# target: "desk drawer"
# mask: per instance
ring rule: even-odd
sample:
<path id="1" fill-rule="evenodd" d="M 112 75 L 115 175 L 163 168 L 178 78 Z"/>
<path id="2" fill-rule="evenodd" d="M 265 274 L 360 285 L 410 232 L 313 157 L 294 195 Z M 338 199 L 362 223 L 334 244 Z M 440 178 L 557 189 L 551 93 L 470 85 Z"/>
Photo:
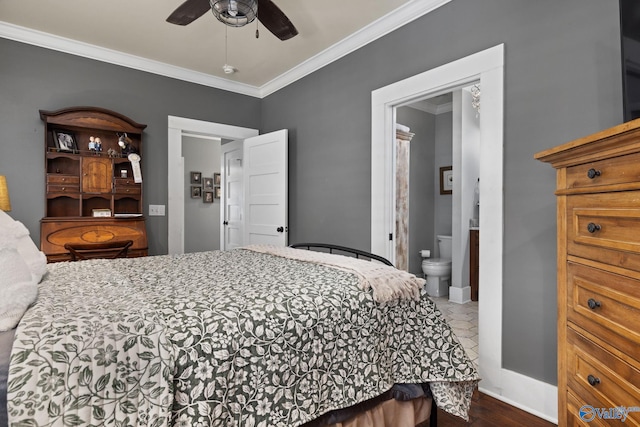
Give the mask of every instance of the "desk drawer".
<path id="1" fill-rule="evenodd" d="M 581 188 L 608 185 L 621 184 L 640 182 L 640 153 L 626 155 L 569 167 L 566 168 L 567 180 L 567 188 Z"/>
<path id="2" fill-rule="evenodd" d="M 631 278 L 575 263 L 569 262 L 567 266 L 567 299 L 568 305 L 567 316 L 569 321 L 590 332 L 624 354 L 623 358 L 633 359 L 640 369 L 640 280 Z"/>
<path id="3" fill-rule="evenodd" d="M 577 195 L 567 197 L 567 250 L 568 254 L 574 255 L 618 266 L 640 271 L 640 191 Z"/>
<path id="4" fill-rule="evenodd" d="M 569 345 L 567 362 L 568 386 L 570 393 L 575 396 L 576 400 L 592 407 L 605 409 L 621 407 L 638 407 L 640 400 L 640 371 L 622 361 L 601 347 L 569 328 L 567 336 Z M 640 412 L 629 412 L 625 421 L 625 425 L 640 426 Z M 615 421 L 616 425 L 620 425 L 621 419 L 607 421 Z"/>
<path id="5" fill-rule="evenodd" d="M 79 176 L 75 175 L 51 174 L 47 174 L 46 180 L 48 185 L 79 185 Z"/>

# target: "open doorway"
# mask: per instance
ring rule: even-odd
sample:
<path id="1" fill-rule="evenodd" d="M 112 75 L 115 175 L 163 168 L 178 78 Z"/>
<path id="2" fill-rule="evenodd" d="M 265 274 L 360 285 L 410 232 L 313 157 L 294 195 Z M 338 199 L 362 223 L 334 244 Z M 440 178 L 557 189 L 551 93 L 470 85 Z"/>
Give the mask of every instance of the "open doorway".
<path id="1" fill-rule="evenodd" d="M 480 117 L 481 139 L 480 170 L 481 193 L 487 193 L 480 208 L 480 227 L 488 238 L 481 239 L 480 254 L 492 254 L 481 259 L 482 267 L 480 274 L 480 287 L 483 291 L 479 304 L 479 368 L 483 380 L 480 386 L 482 390 L 496 396 L 503 396 L 502 347 L 502 266 L 503 240 L 502 236 L 503 216 L 503 89 L 504 45 L 494 47 L 381 88 L 372 93 L 372 230 L 371 239 L 373 252 L 394 260 L 395 199 L 393 153 L 393 142 L 395 137 L 396 107 L 451 92 L 457 88 L 479 82 L 483 92 L 483 109 Z M 453 193 L 462 191 L 453 180 Z"/>

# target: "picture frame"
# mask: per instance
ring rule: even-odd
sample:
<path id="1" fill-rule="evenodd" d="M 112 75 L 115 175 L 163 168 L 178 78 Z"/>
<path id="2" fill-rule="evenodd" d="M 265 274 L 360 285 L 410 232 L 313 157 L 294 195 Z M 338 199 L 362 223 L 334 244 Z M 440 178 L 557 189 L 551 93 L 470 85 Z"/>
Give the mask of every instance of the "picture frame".
<path id="1" fill-rule="evenodd" d="M 203 186 L 204 190 L 213 190 L 214 188 L 214 178 L 206 177 L 204 178 L 203 179 Z"/>
<path id="2" fill-rule="evenodd" d="M 198 186 L 191 186 L 191 198 L 196 199 L 198 199 L 202 197 L 202 187 Z"/>
<path id="3" fill-rule="evenodd" d="M 214 198 L 216 199 L 220 199 L 221 197 L 221 187 L 217 186 L 219 187 L 215 187 L 214 192 Z"/>
<path id="4" fill-rule="evenodd" d="M 201 184 L 202 182 L 202 172 L 192 171 L 190 173 L 190 180 L 191 184 Z"/>
<path id="5" fill-rule="evenodd" d="M 440 167 L 440 195 L 448 194 L 452 194 L 453 184 L 453 179 L 452 166 L 447 166 L 443 167 Z"/>
<path id="6" fill-rule="evenodd" d="M 69 131 L 63 130 L 53 130 L 53 137 L 56 147 L 57 151 L 64 152 L 72 152 L 74 153 L 78 151 L 78 147 L 75 135 L 74 133 Z"/>
<path id="7" fill-rule="evenodd" d="M 204 191 L 203 194 L 204 194 L 203 201 L 205 203 L 213 203 L 214 199 L 214 192 L 212 191 Z"/>
<path id="8" fill-rule="evenodd" d="M 214 173 L 214 179 L 213 177 L 214 185 L 217 186 L 221 185 L 221 174 L 219 173 Z"/>

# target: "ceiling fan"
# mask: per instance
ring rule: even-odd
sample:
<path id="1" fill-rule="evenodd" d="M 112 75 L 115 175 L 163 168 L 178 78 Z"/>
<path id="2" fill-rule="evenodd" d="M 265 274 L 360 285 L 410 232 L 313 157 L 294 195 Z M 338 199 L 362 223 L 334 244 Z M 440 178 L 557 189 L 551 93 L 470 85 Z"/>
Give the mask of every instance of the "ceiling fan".
<path id="1" fill-rule="evenodd" d="M 240 27 L 248 24 L 256 18 L 270 31 L 281 40 L 287 40 L 297 35 L 298 31 L 285 14 L 270 0 L 186 0 L 167 18 L 167 22 L 183 26 L 189 24 L 211 10 L 218 20 L 229 26 Z"/>

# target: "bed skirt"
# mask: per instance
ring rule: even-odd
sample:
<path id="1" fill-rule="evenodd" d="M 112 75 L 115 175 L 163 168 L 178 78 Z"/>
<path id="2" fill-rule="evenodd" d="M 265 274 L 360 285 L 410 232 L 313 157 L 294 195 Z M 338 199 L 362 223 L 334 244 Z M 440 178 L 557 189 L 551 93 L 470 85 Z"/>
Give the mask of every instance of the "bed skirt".
<path id="1" fill-rule="evenodd" d="M 423 397 L 407 401 L 400 401 L 393 399 L 382 402 L 373 408 L 365 412 L 359 414 L 344 422 L 330 425 L 330 427 L 414 427 L 427 421 L 430 417 L 432 405 L 432 397 Z"/>

